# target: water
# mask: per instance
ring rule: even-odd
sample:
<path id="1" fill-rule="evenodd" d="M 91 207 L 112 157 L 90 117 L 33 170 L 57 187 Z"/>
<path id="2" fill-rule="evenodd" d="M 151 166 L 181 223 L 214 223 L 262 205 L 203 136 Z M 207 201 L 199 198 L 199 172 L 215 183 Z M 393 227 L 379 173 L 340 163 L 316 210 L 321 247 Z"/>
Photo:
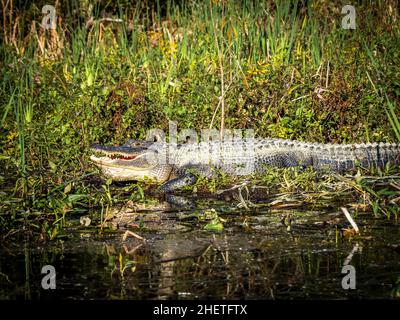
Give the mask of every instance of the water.
<path id="1" fill-rule="evenodd" d="M 358 214 L 356 219 L 362 235 L 355 237 L 344 236 L 340 230 L 349 224 L 336 206 L 323 210 L 273 210 L 261 209 L 246 211 L 224 201 L 206 201 L 190 210 L 140 211 L 131 220 L 131 230 L 144 237 L 145 241 L 132 237 L 122 242 L 123 231 L 107 232 L 100 234 L 92 228 L 79 226 L 79 220 L 69 229 L 67 238 L 42 244 L 25 241 L 18 243 L 3 243 L 0 250 L 0 299 L 6 299 L 325 299 L 400 298 L 400 233 L 398 223 L 394 220 L 376 219 L 369 213 Z M 224 219 L 224 229 L 220 232 L 211 232 L 203 229 L 206 222 L 200 218 L 207 208 L 214 208 L 220 217 Z M 56 290 L 44 290 L 41 286 L 41 268 L 45 265 L 54 265 L 56 272 Z M 342 269 L 346 261 L 356 269 L 356 290 L 343 290 L 342 285 Z M 288 232 L 289 217 L 293 220 Z M 133 227 L 141 225 L 142 229 Z"/>

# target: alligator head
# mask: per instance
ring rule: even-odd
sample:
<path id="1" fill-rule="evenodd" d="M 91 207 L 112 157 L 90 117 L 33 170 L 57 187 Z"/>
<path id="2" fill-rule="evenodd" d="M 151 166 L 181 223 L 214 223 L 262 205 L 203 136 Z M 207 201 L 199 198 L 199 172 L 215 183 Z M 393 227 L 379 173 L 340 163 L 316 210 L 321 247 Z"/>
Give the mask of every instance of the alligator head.
<path id="1" fill-rule="evenodd" d="M 116 181 L 131 181 L 148 179 L 162 182 L 167 181 L 171 173 L 172 166 L 161 163 L 159 155 L 162 149 L 160 144 L 154 142 L 129 140 L 126 144 L 119 146 L 109 146 L 98 144 L 94 144 L 89 148 L 93 154 L 89 157 L 102 171 L 105 176 L 110 177 Z"/>

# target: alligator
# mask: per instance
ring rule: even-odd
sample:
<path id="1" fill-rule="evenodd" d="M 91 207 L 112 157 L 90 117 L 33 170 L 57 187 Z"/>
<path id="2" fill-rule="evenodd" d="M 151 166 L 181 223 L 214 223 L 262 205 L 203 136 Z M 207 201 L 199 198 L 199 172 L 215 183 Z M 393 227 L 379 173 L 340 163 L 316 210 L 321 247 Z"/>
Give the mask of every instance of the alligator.
<path id="1" fill-rule="evenodd" d="M 96 144 L 91 145 L 91 159 L 102 171 L 104 175 L 116 181 L 130 181 L 148 179 L 162 183 L 158 191 L 169 193 L 186 186 L 195 184 L 199 176 L 213 177 L 218 170 L 229 175 L 244 175 L 254 173 L 262 173 L 268 166 L 277 168 L 294 167 L 304 168 L 310 166 L 317 170 L 327 169 L 340 173 L 348 172 L 361 167 L 366 168 L 383 168 L 388 164 L 400 164 L 400 144 L 390 143 L 346 144 L 330 144 L 302 142 L 293 140 L 251 138 L 240 140 L 230 140 L 208 141 L 197 143 L 187 143 L 177 144 L 159 141 L 129 140 L 126 144 L 119 146 L 111 146 Z"/>

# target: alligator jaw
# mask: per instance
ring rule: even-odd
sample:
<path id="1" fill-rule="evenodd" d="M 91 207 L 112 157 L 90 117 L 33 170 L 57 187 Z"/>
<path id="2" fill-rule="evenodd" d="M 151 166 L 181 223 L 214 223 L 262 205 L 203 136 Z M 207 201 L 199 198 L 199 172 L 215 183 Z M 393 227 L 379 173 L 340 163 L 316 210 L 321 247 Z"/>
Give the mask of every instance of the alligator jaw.
<path id="1" fill-rule="evenodd" d="M 138 146 L 129 146 L 125 145 L 121 146 L 107 146 L 95 144 L 90 148 L 93 153 L 90 158 L 94 164 L 100 168 L 105 176 L 111 178 L 116 181 L 132 181 L 148 179 L 163 182 L 169 177 L 170 169 L 167 165 L 161 168 L 157 164 L 154 151 L 150 150 L 147 145 L 142 144 Z"/>
<path id="2" fill-rule="evenodd" d="M 128 166 L 122 166 L 117 163 L 113 159 L 106 157 L 97 157 L 92 155 L 90 158 L 96 165 L 96 166 L 100 168 L 105 176 L 111 178 L 116 181 L 130 181 L 143 180 L 147 178 L 152 179 L 151 174 L 151 170 L 144 168 L 132 168 Z"/>
<path id="3" fill-rule="evenodd" d="M 90 148 L 93 154 L 89 158 L 96 164 L 102 167 L 105 166 L 112 167 L 131 168 L 135 170 L 145 170 L 150 166 L 144 161 L 137 161 L 138 158 L 142 157 L 147 154 L 148 147 L 139 146 L 137 147 L 124 145 L 122 146 L 107 146 L 99 144 L 93 144 Z M 138 163 L 135 165 L 134 159 Z"/>
<path id="4" fill-rule="evenodd" d="M 140 158 L 145 156 L 145 154 L 136 156 L 129 156 L 117 154 L 110 154 L 106 155 L 99 156 L 91 155 L 90 158 L 94 163 L 100 167 L 109 167 L 120 168 L 126 170 L 147 170 L 152 166 L 139 166 L 137 160 Z M 145 164 L 144 160 L 142 163 Z"/>

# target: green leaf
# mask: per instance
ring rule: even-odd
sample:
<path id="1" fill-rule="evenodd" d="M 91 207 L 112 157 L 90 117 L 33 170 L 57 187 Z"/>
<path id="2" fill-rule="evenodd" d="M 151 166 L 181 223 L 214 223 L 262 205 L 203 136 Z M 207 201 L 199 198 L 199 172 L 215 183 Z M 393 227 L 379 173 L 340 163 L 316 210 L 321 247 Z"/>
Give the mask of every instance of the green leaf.
<path id="1" fill-rule="evenodd" d="M 49 159 L 48 163 L 51 169 L 51 171 L 55 172 L 57 169 L 57 167 L 55 163 L 50 160 Z"/>
<path id="2" fill-rule="evenodd" d="M 68 196 L 68 200 L 70 203 L 74 203 L 84 198 L 86 198 L 89 196 L 85 194 L 72 194 Z"/>
<path id="3" fill-rule="evenodd" d="M 70 182 L 69 184 L 65 186 L 64 190 L 64 194 L 68 194 L 71 190 L 72 189 L 72 185 Z"/>
<path id="4" fill-rule="evenodd" d="M 145 197 L 143 189 L 141 186 L 138 186 L 138 192 L 140 196 L 141 199 L 144 199 Z"/>
<path id="5" fill-rule="evenodd" d="M 214 219 L 209 223 L 204 226 L 204 229 L 210 231 L 222 231 L 224 228 L 223 224 L 222 224 L 218 218 L 216 219 Z"/>
<path id="6" fill-rule="evenodd" d="M 50 240 L 54 240 L 57 236 L 58 235 L 58 231 L 57 228 L 54 228 L 52 231 L 50 238 Z"/>

